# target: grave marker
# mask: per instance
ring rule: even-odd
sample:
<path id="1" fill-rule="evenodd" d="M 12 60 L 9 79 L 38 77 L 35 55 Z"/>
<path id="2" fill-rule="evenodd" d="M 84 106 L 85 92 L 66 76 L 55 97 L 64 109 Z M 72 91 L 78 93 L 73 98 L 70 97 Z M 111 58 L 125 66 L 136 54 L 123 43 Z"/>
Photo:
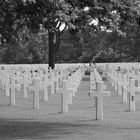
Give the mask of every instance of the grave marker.
<path id="1" fill-rule="evenodd" d="M 9 90 L 10 81 L 9 74 L 6 74 L 5 79 L 5 86 L 6 96 L 9 96 L 10 95 L 10 91 L 9 93 L 10 89 Z"/>
<path id="2" fill-rule="evenodd" d="M 103 91 L 103 82 L 101 81 L 97 83 L 97 90 L 95 91 L 93 91 L 94 97 L 95 95 L 96 105 L 96 120 L 103 120 L 103 96 L 110 96 L 110 92 L 108 91 Z"/>
<path id="3" fill-rule="evenodd" d="M 127 101 L 127 93 L 126 89 L 129 85 L 129 81 L 128 80 L 127 75 L 123 75 L 123 79 L 122 83 L 123 87 L 122 98 L 122 103 L 126 103 Z"/>
<path id="4" fill-rule="evenodd" d="M 23 96 L 24 98 L 28 98 L 28 90 L 27 92 L 28 88 L 28 76 L 26 72 L 23 74 Z"/>
<path id="5" fill-rule="evenodd" d="M 44 74 L 43 77 L 43 81 L 40 86 L 41 87 L 43 88 L 43 99 L 44 101 L 48 101 L 48 74 Z"/>
<path id="6" fill-rule="evenodd" d="M 119 71 L 118 74 L 118 83 L 117 81 L 118 85 L 118 89 L 117 87 L 118 92 L 117 90 L 118 96 L 121 95 L 122 95 L 122 83 L 123 85 L 122 80 L 122 75 Z"/>
<path id="7" fill-rule="evenodd" d="M 135 111 L 135 95 L 136 97 L 135 93 L 137 92 L 140 92 L 140 87 L 135 87 L 135 80 L 134 79 L 130 79 L 130 86 L 125 89 L 129 94 L 129 111 L 131 112 Z"/>
<path id="8" fill-rule="evenodd" d="M 39 83 L 39 79 L 35 78 L 34 80 L 33 78 L 33 86 L 29 86 L 29 88 L 28 86 L 29 90 L 33 91 L 33 108 L 37 108 L 38 110 L 39 106 L 39 94 L 40 88 Z"/>
<path id="9" fill-rule="evenodd" d="M 63 80 L 62 88 L 56 90 L 58 94 L 59 93 L 63 93 L 61 95 L 61 102 L 62 100 L 61 105 L 61 112 L 64 113 L 68 113 L 68 104 L 71 104 L 72 102 L 72 96 L 71 96 L 73 93 L 74 92 L 73 89 L 71 89 L 67 88 L 67 80 Z"/>
<path id="10" fill-rule="evenodd" d="M 10 106 L 13 105 L 15 105 L 15 89 L 20 89 L 20 85 L 15 83 L 15 77 L 13 76 L 11 76 L 10 79 L 9 87 L 10 91 Z"/>

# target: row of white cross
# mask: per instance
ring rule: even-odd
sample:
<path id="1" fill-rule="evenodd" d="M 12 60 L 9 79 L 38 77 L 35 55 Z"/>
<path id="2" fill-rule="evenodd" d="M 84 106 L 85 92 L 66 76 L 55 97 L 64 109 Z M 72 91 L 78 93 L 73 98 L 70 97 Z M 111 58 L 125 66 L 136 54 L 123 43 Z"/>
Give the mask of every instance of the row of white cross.
<path id="1" fill-rule="evenodd" d="M 67 113 L 68 111 L 68 105 L 71 104 L 72 104 L 72 97 L 75 96 L 75 92 L 77 91 L 80 84 L 80 82 L 82 78 L 83 74 L 84 76 L 84 71 L 81 72 L 81 70 L 79 70 L 75 72 L 72 76 L 68 76 L 67 79 L 63 80 L 62 83 L 62 88 L 56 89 L 57 94 L 58 93 L 63 93 L 61 94 L 62 96 L 62 103 L 61 112 L 63 112 Z"/>
<path id="2" fill-rule="evenodd" d="M 33 108 L 39 108 L 39 94 L 42 89 L 43 93 L 43 99 L 44 101 L 48 101 L 48 86 L 52 87 L 51 88 L 51 94 L 55 94 L 60 93 L 62 94 L 61 111 L 64 112 L 68 112 L 68 104 L 72 104 L 72 96 L 75 96 L 75 92 L 76 92 L 79 86 L 81 79 L 84 74 L 84 66 L 82 65 L 74 65 L 68 66 L 70 65 L 63 67 L 62 65 L 56 66 L 58 67 L 54 70 L 50 70 L 48 73 L 48 67 L 44 65 L 40 65 L 30 66 L 26 65 L 23 66 L 21 65 L 17 67 L 12 65 L 11 67 L 7 65 L 5 66 L 1 66 L 0 72 L 0 76 L 1 88 L 4 88 L 6 96 L 8 96 L 10 100 L 10 105 L 15 105 L 16 103 L 16 90 L 19 90 L 23 92 L 23 97 L 28 99 L 28 95 L 31 90 L 33 93 Z"/>
<path id="3" fill-rule="evenodd" d="M 94 66 L 96 65 L 92 65 L 90 68 L 90 80 L 89 91 L 89 95 L 93 95 L 95 100 L 96 114 L 96 120 L 103 120 L 103 96 L 110 96 L 110 92 L 109 91 L 105 91 L 103 90 L 107 87 L 104 84 L 104 83 L 101 77 L 97 71 L 96 67 Z"/>
<path id="4" fill-rule="evenodd" d="M 32 65 L 16 66 L 18 67 L 12 66 L 4 65 L 0 67 L 0 76 L 1 88 L 4 88 L 6 96 L 8 96 L 10 100 L 10 105 L 16 105 L 16 90 L 20 90 L 23 94 L 23 98 L 28 98 L 29 91 L 33 91 L 33 108 L 39 108 L 39 96 L 41 89 L 43 92 L 43 100 L 48 102 L 48 85 L 51 89 L 51 94 L 61 94 L 61 112 L 68 113 L 68 105 L 72 103 L 72 97 L 74 97 L 77 90 L 80 84 L 81 79 L 84 74 L 85 69 L 84 65 L 74 65 L 57 65 L 57 68 L 54 70 L 49 70 L 47 65 Z M 122 96 L 122 103 L 127 103 L 128 98 L 126 97 L 129 92 L 129 111 L 135 111 L 136 107 L 134 102 L 140 100 L 139 91 L 140 93 L 140 76 L 139 67 L 136 65 L 129 67 L 128 63 L 127 66 L 117 63 L 119 64 L 98 64 L 98 69 L 100 66 L 102 70 L 106 75 L 109 78 L 110 82 L 117 92 L 118 96 Z M 96 120 L 103 120 L 103 96 L 110 96 L 110 92 L 104 90 L 106 87 L 95 65 L 92 65 L 90 71 L 90 84 L 89 95 L 91 96 L 93 95 L 95 100 L 96 114 Z"/>
<path id="5" fill-rule="evenodd" d="M 128 63 L 130 64 L 125 63 L 117 64 L 118 65 L 111 63 L 113 64 L 102 64 L 106 73 L 109 78 L 110 82 L 114 88 L 117 92 L 118 96 L 121 96 L 122 98 L 122 103 L 127 103 L 129 99 L 129 111 L 135 111 L 136 109 L 135 101 L 140 101 L 140 74 L 138 64 L 136 65 L 135 63 L 133 64 Z M 129 94 L 129 98 L 128 97 Z"/>

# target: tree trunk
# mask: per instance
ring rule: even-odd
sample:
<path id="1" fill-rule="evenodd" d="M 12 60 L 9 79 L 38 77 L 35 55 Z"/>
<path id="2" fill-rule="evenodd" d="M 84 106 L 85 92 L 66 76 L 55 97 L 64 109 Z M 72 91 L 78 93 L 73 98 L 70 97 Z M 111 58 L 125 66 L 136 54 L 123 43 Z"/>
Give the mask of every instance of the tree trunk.
<path id="1" fill-rule="evenodd" d="M 107 45 L 107 49 L 106 52 L 107 50 L 106 62 L 108 62 L 109 54 L 109 47 Z"/>
<path id="2" fill-rule="evenodd" d="M 55 48 L 55 52 L 56 54 L 60 46 L 60 31 L 57 31 L 56 34 L 56 41 Z"/>
<path id="3" fill-rule="evenodd" d="M 113 63 L 115 60 L 115 45 L 117 44 L 114 44 L 113 51 Z"/>
<path id="4" fill-rule="evenodd" d="M 63 32 L 65 29 L 64 30 L 60 32 L 61 31 L 48 31 L 49 41 L 49 68 L 50 66 L 53 70 L 55 66 L 55 64 L 56 60 L 55 62 L 56 54 L 60 46 L 60 36 L 65 32 Z"/>
<path id="5" fill-rule="evenodd" d="M 122 49 L 120 44 L 119 49 L 120 54 L 119 56 L 120 62 L 122 58 Z"/>
<path id="6" fill-rule="evenodd" d="M 48 32 L 49 40 L 49 68 L 50 66 L 53 70 L 55 66 L 55 48 L 54 39 L 55 33 L 51 31 Z"/>

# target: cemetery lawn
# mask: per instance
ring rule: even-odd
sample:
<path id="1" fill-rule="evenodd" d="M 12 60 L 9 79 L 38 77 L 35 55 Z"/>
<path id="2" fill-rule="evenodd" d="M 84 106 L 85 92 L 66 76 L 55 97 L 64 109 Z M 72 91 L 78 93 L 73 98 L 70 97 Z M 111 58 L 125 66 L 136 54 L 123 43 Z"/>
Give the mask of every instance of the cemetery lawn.
<path id="1" fill-rule="evenodd" d="M 28 99 L 23 99 L 22 94 L 17 91 L 16 98 L 16 106 L 9 106 L 9 101 L 8 97 L 5 97 L 3 89 L 1 90 L 0 99 L 0 140 L 140 140 L 140 102 L 136 102 L 136 112 L 128 112 L 128 107 L 129 107 L 128 103 L 124 104 L 121 103 L 121 96 L 117 96 L 117 94 L 106 80 L 107 89 L 111 91 L 111 97 L 104 97 L 104 121 L 95 121 L 95 114 L 94 99 L 92 95 L 90 97 L 88 96 L 89 80 L 89 76 L 85 76 L 82 81 L 80 85 L 79 89 L 74 98 L 73 96 L 73 104 L 69 106 L 69 113 L 61 114 L 60 111 L 60 104 L 61 98 L 60 94 L 49 95 L 49 102 L 42 102 L 42 94 L 40 94 L 40 109 L 32 109 L 32 93 L 30 93 Z"/>

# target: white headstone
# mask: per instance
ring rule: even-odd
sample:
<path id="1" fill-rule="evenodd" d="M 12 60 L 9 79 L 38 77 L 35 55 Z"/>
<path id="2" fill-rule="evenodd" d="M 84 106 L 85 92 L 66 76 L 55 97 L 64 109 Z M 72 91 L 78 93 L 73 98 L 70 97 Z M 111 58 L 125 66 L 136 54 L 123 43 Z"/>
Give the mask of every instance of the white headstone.
<path id="1" fill-rule="evenodd" d="M 68 113 L 68 104 L 71 104 L 72 102 L 72 95 L 74 91 L 72 90 L 74 89 L 71 89 L 67 88 L 67 80 L 63 80 L 62 88 L 56 90 L 58 94 L 59 93 L 62 93 L 61 96 L 62 94 L 61 99 L 62 99 L 61 102 L 62 100 L 61 105 L 61 112 L 64 113 Z"/>
<path id="2" fill-rule="evenodd" d="M 37 108 L 38 110 L 39 106 L 39 94 L 40 88 L 39 83 L 39 79 L 35 78 L 33 81 L 33 86 L 30 86 L 28 87 L 30 91 L 31 89 L 33 92 L 33 108 Z"/>
<path id="3" fill-rule="evenodd" d="M 96 103 L 96 120 L 103 120 L 103 96 L 110 96 L 110 92 L 108 91 L 103 91 L 103 82 L 98 82 L 97 85 L 97 91 L 92 91 L 95 93 L 93 93 L 95 97 Z"/>

